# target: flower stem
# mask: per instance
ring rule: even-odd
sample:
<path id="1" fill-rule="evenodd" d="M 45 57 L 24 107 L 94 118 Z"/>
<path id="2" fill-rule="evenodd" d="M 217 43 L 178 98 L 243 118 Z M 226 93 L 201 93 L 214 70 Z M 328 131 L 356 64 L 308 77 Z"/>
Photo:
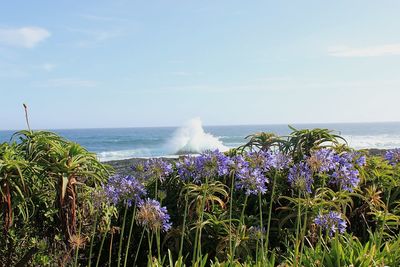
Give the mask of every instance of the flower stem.
<path id="1" fill-rule="evenodd" d="M 271 221 L 272 215 L 272 211 L 275 194 L 276 182 L 277 176 L 277 172 L 275 172 L 272 187 L 271 196 L 269 208 L 268 217 L 267 227 L 265 243 L 265 247 L 267 256 L 268 256 L 269 250 L 268 252 L 269 246 L 269 238 Z"/>
<path id="2" fill-rule="evenodd" d="M 124 263 L 124 267 L 126 267 L 128 254 L 129 250 L 130 242 L 131 242 L 131 238 L 133 230 L 134 220 L 135 222 L 136 210 L 136 204 L 135 204 L 131 219 L 130 229 L 129 232 L 128 239 L 125 252 Z"/>
<path id="3" fill-rule="evenodd" d="M 142 232 L 139 242 L 138 247 L 136 252 L 134 261 L 133 266 L 135 266 L 138 256 L 141 246 L 145 231 L 145 229 L 143 229 Z"/>
<path id="4" fill-rule="evenodd" d="M 128 209 L 129 207 L 127 202 L 125 205 L 124 217 L 123 218 L 122 228 L 121 230 L 119 243 L 118 254 L 117 266 L 120 267 L 121 261 L 122 243 L 123 243 L 124 235 L 125 226 L 126 222 L 126 218 Z"/>
<path id="5" fill-rule="evenodd" d="M 262 207 L 262 200 L 261 193 L 259 193 L 259 209 L 260 215 L 259 213 L 260 218 L 260 222 L 261 240 L 261 250 L 262 262 L 266 261 L 265 260 L 264 247 L 264 243 L 263 224 Z"/>
<path id="6" fill-rule="evenodd" d="M 104 245 L 105 239 L 110 228 L 110 226 L 111 222 L 108 222 L 107 225 L 106 230 L 102 238 L 99 250 L 99 254 L 98 254 L 96 263 L 96 267 L 98 267 L 100 261 L 102 250 Z"/>
<path id="7" fill-rule="evenodd" d="M 92 259 L 92 255 L 94 242 L 97 225 L 98 219 L 98 212 L 96 212 L 95 221 L 92 229 L 91 240 L 90 248 L 89 253 L 89 258 L 88 267 L 92 266 L 91 265 Z"/>
<path id="8" fill-rule="evenodd" d="M 186 225 L 186 221 L 188 205 L 188 192 L 186 192 L 185 195 L 185 206 L 183 222 L 182 229 L 180 245 L 180 247 L 178 259 L 182 256 L 183 247 L 185 231 Z"/>
<path id="9" fill-rule="evenodd" d="M 235 179 L 233 173 L 231 176 L 231 180 L 230 197 L 230 201 L 229 220 L 229 243 L 230 261 L 230 265 L 233 266 L 233 259 L 232 255 L 233 251 L 232 244 L 232 217 L 233 201 L 234 185 Z"/>

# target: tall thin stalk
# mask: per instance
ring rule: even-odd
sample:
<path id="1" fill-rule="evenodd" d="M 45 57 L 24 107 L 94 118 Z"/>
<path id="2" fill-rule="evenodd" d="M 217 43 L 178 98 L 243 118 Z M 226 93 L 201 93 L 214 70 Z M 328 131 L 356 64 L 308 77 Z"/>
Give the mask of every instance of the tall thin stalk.
<path id="1" fill-rule="evenodd" d="M 131 242 L 131 238 L 133 230 L 134 220 L 135 222 L 136 211 L 137 207 L 135 203 L 133 212 L 132 214 L 130 227 L 129 232 L 128 239 L 125 252 L 124 263 L 124 267 L 126 267 L 128 255 L 130 243 Z"/>
<path id="2" fill-rule="evenodd" d="M 185 197 L 185 207 L 183 220 L 182 229 L 180 244 L 180 248 L 179 252 L 178 259 L 182 256 L 183 246 L 185 233 L 186 223 L 187 216 L 188 204 L 188 193 L 186 190 Z"/>
<path id="3" fill-rule="evenodd" d="M 90 267 L 92 262 L 92 257 L 94 241 L 96 232 L 97 225 L 98 219 L 98 212 L 96 212 L 95 219 L 95 221 L 93 225 L 91 236 L 91 240 L 89 254 L 89 258 L 88 267 Z"/>
<path id="4" fill-rule="evenodd" d="M 114 233 L 112 230 L 111 235 L 111 237 L 109 249 L 109 253 L 108 266 L 111 267 L 112 265 L 111 266 L 112 260 L 112 253 L 113 243 Z"/>
<path id="5" fill-rule="evenodd" d="M 196 263 L 198 258 L 200 257 L 202 252 L 201 249 L 202 226 L 202 224 L 204 215 L 204 211 L 206 198 L 206 195 L 208 187 L 208 177 L 206 177 L 206 180 L 204 185 L 202 185 L 206 187 L 203 190 L 203 195 L 201 203 L 201 206 L 200 215 L 197 223 L 195 241 L 194 251 L 193 264 L 195 264 Z"/>
<path id="6" fill-rule="evenodd" d="M 269 238 L 271 221 L 272 215 L 272 211 L 275 194 L 276 183 L 277 177 L 277 171 L 275 171 L 273 181 L 272 187 L 271 196 L 269 207 L 268 216 L 267 227 L 265 243 L 265 248 L 267 256 L 268 256 L 269 250 Z"/>
<path id="7" fill-rule="evenodd" d="M 106 230 L 102 238 L 99 250 L 99 254 L 98 254 L 96 263 L 96 267 L 100 266 L 99 265 L 100 260 L 103 248 L 106 236 L 110 229 L 111 222 L 109 222 L 111 221 L 107 222 Z"/>
<path id="8" fill-rule="evenodd" d="M 233 251 L 232 244 L 232 217 L 233 203 L 234 185 L 235 180 L 234 175 L 233 173 L 231 176 L 230 199 L 230 203 L 229 214 L 229 243 L 230 261 L 230 265 L 233 266 L 233 259 L 232 255 Z"/>
<path id="9" fill-rule="evenodd" d="M 76 243 L 75 254 L 74 266 L 78 266 L 78 259 L 80 243 L 79 242 L 81 238 L 81 234 L 82 222 L 81 218 L 80 213 L 78 213 L 79 215 L 79 219 L 80 221 L 78 229 L 77 237 L 79 240 L 77 245 Z"/>
<path id="10" fill-rule="evenodd" d="M 26 104 L 23 104 L 25 114 L 25 118 L 26 122 L 29 132 L 31 132 L 31 130 L 29 122 L 28 112 L 28 108 Z"/>
<path id="11" fill-rule="evenodd" d="M 244 213 L 246 208 L 249 195 L 246 194 L 243 206 L 241 213 L 239 225 L 239 231 L 241 231 L 241 229 L 244 224 Z M 235 238 L 235 239 L 233 250 L 232 257 L 233 259 L 236 251 L 237 245 L 237 238 Z"/>
<path id="12" fill-rule="evenodd" d="M 126 218 L 128 209 L 129 207 L 127 202 L 125 205 L 125 209 L 124 213 L 122 226 L 121 230 L 119 243 L 118 254 L 117 266 L 120 267 L 121 261 L 122 243 L 123 243 L 124 235 L 125 226 L 126 222 Z"/>
<path id="13" fill-rule="evenodd" d="M 297 219 L 296 233 L 295 248 L 295 262 L 296 262 L 295 266 L 298 266 L 299 262 L 298 262 L 299 244 L 299 236 L 301 220 L 301 209 L 300 202 L 301 192 L 299 189 L 298 196 L 298 202 Z"/>
<path id="14" fill-rule="evenodd" d="M 141 236 L 139 242 L 138 247 L 136 251 L 133 265 L 134 267 L 136 264 L 136 263 L 138 256 L 141 246 L 145 231 L 145 228 L 143 228 Z"/>
<path id="15" fill-rule="evenodd" d="M 261 193 L 259 193 L 259 210 L 260 222 L 261 240 L 261 252 L 262 260 L 264 263 L 265 259 L 264 242 L 263 225 L 262 207 L 262 200 Z"/>

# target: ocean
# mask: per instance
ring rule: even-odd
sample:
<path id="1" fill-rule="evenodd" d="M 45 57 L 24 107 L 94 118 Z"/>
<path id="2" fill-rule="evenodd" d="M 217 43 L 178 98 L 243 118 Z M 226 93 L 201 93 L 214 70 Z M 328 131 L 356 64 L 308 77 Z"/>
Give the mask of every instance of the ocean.
<path id="1" fill-rule="evenodd" d="M 200 119 L 195 119 L 180 127 L 161 127 L 127 128 L 81 129 L 74 129 L 52 130 L 64 137 L 82 145 L 92 152 L 96 153 L 101 161 L 117 160 L 138 157 L 146 157 L 173 156 L 182 152 L 190 152 L 197 153 L 204 150 L 211 149 L 225 150 L 245 143 L 247 135 L 257 132 L 272 132 L 282 136 L 291 133 L 287 125 L 252 125 L 230 126 L 202 126 Z M 351 146 L 357 149 L 368 148 L 391 148 L 400 147 L 400 121 L 390 123 L 348 123 L 326 124 L 293 124 L 292 126 L 298 129 L 311 128 L 328 128 L 343 136 Z M 0 131 L 0 142 L 9 141 L 14 131 Z"/>

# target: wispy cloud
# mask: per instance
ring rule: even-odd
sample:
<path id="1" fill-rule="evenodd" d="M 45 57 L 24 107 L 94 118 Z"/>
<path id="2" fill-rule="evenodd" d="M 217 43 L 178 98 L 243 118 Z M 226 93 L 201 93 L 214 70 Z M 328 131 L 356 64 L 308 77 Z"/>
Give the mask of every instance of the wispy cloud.
<path id="1" fill-rule="evenodd" d="M 202 72 L 196 72 L 180 71 L 174 71 L 169 73 L 174 76 L 182 76 L 186 77 L 191 76 L 199 76 L 205 74 Z"/>
<path id="2" fill-rule="evenodd" d="M 121 29 L 103 30 L 88 30 L 84 29 L 68 28 L 69 31 L 72 32 L 80 34 L 85 37 L 76 43 L 78 46 L 83 47 L 87 47 L 93 44 L 99 43 L 112 39 L 116 38 L 122 35 L 125 32 Z"/>
<path id="3" fill-rule="evenodd" d="M 13 28 L 0 28 L 0 45 L 14 46 L 17 47 L 32 48 L 49 37 L 51 35 L 49 31 L 43 28 L 38 27 L 34 27 L 28 26 L 29 27 Z"/>
<path id="4" fill-rule="evenodd" d="M 93 80 L 78 79 L 72 78 L 60 78 L 58 79 L 51 79 L 44 81 L 34 82 L 32 85 L 35 87 L 56 88 L 73 88 L 92 87 L 96 87 L 98 84 L 98 82 Z"/>
<path id="5" fill-rule="evenodd" d="M 45 63 L 41 65 L 40 64 L 40 68 L 44 70 L 49 72 L 55 69 L 56 65 L 51 63 Z"/>
<path id="6" fill-rule="evenodd" d="M 400 55 L 400 43 L 393 44 L 389 44 L 374 46 L 361 47 L 355 48 L 344 46 L 339 46 L 331 47 L 327 50 L 331 56 L 340 57 L 372 57 L 383 56 L 396 55 Z"/>
<path id="7" fill-rule="evenodd" d="M 117 17 L 103 16 L 96 15 L 90 14 L 83 14 L 79 16 L 82 17 L 84 19 L 92 21 L 100 21 L 107 22 L 118 21 L 122 22 L 123 21 L 127 21 L 126 19 Z"/>

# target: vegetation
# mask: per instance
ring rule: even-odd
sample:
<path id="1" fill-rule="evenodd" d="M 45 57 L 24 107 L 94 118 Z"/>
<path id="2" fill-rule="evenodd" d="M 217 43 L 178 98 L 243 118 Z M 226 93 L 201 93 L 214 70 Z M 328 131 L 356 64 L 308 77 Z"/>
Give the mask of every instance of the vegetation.
<path id="1" fill-rule="evenodd" d="M 389 150 L 385 158 L 371 156 L 365 151 L 355 151 L 348 147 L 344 139 L 325 129 L 299 130 L 293 129 L 290 135 L 281 137 L 268 133 L 260 133 L 249 136 L 247 145 L 226 152 L 210 151 L 197 156 L 184 156 L 174 161 L 151 159 L 142 165 L 132 166 L 132 175 L 124 176 L 113 174 L 110 168 L 98 162 L 95 156 L 80 146 L 49 132 L 27 130 L 16 133 L 11 142 L 0 144 L 1 220 L 4 235 L 0 240 L 0 266 L 7 266 L 199 266 L 400 266 L 400 239 L 399 235 L 400 203 L 400 150 Z"/>

